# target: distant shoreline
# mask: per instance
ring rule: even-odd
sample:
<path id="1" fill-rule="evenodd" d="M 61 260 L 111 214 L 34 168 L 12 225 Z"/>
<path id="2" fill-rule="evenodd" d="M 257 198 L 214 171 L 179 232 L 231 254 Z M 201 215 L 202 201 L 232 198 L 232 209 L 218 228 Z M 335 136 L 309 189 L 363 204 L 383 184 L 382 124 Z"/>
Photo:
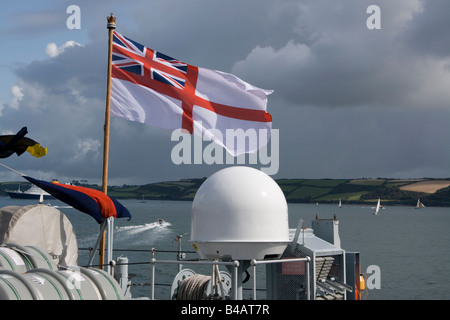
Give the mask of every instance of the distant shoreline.
<path id="1" fill-rule="evenodd" d="M 343 204 L 364 204 L 371 205 L 379 199 L 386 205 L 394 205 L 415 206 L 418 199 L 426 206 L 450 207 L 450 178 L 440 179 L 391 179 L 387 178 L 369 179 L 365 178 L 355 179 L 305 179 L 296 178 L 292 179 L 275 179 L 285 196 L 288 203 L 320 203 L 326 204 L 338 203 L 340 199 Z M 193 200 L 197 190 L 206 178 L 199 178 L 195 179 L 184 179 L 176 181 L 159 182 L 142 185 L 134 185 L 112 186 L 108 187 L 108 195 L 120 199 L 161 200 L 182 200 L 189 201 Z M 19 185 L 23 191 L 31 186 L 23 182 L 2 182 L 0 186 L 0 196 L 8 196 L 5 190 L 17 190 Z M 72 183 L 99 190 L 102 188 L 97 185 L 91 185 L 72 180 Z"/>

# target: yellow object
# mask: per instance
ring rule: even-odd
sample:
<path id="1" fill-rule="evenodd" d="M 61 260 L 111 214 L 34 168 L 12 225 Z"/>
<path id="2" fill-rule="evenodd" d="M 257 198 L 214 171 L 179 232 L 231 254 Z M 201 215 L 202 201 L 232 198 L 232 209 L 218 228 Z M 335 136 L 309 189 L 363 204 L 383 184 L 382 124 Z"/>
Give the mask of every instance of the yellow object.
<path id="1" fill-rule="evenodd" d="M 360 274 L 360 291 L 366 290 L 365 289 L 365 279 L 362 274 L 361 276 Z"/>
<path id="2" fill-rule="evenodd" d="M 47 153 L 47 148 L 45 148 L 36 143 L 32 146 L 29 146 L 27 149 L 28 152 L 32 155 L 36 157 L 41 157 L 46 155 Z"/>

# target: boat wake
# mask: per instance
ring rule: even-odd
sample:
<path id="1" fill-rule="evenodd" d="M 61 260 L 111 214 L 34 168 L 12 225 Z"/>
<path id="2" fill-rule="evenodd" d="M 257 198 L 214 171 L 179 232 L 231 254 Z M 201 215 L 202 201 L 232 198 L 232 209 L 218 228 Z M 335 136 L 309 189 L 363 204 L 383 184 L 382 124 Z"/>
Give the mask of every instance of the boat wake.
<path id="1" fill-rule="evenodd" d="M 155 222 L 151 223 L 147 223 L 142 225 L 126 226 L 116 227 L 114 231 L 116 233 L 123 233 L 131 235 L 140 233 L 155 229 L 156 231 L 161 230 L 167 229 L 171 224 L 168 222 Z"/>
<path id="2" fill-rule="evenodd" d="M 160 239 L 164 239 L 167 235 L 171 233 L 171 228 L 170 230 L 171 223 L 166 221 L 162 222 L 157 221 L 140 225 L 124 226 L 118 226 L 114 227 L 114 245 L 121 246 L 122 244 L 127 246 L 140 245 L 146 245 Z M 98 234 L 92 234 L 79 240 L 79 247 L 86 247 L 93 246 L 97 240 Z"/>
<path id="3" fill-rule="evenodd" d="M 126 244 L 140 245 L 147 244 L 164 237 L 171 232 L 169 227 L 171 226 L 171 222 L 160 222 L 156 222 L 148 223 L 141 225 L 126 226 L 116 227 L 114 230 L 114 241 L 118 243 L 126 241 Z"/>

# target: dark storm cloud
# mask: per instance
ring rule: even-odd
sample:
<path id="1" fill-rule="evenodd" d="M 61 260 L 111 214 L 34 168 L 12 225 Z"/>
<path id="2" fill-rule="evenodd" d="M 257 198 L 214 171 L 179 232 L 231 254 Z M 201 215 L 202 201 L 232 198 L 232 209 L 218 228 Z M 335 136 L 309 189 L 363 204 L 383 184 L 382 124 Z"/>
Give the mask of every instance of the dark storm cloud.
<path id="1" fill-rule="evenodd" d="M 52 58 L 39 61 L 35 61 L 24 67 L 17 69 L 16 73 L 18 77 L 30 85 L 41 86 L 44 91 L 50 95 L 62 95 L 66 96 L 68 101 L 81 97 L 86 99 L 93 98 L 105 99 L 107 60 L 107 49 L 97 44 L 89 44 L 85 46 L 77 46 L 66 49 L 64 53 Z"/>
<path id="2" fill-rule="evenodd" d="M 412 2 L 401 2 L 378 1 L 381 7 L 381 30 L 369 30 L 366 26 L 366 20 L 370 15 L 366 13 L 367 3 L 359 1 L 336 1 L 331 4 L 320 1 L 312 2 L 300 12 L 299 21 L 295 30 L 300 34 L 307 32 L 315 35 L 313 41 L 303 43 L 290 39 L 281 49 L 270 46 L 256 46 L 246 58 L 235 64 L 232 70 L 237 74 L 251 78 L 260 79 L 266 87 L 275 88 L 283 97 L 299 105 L 333 106 L 388 105 L 392 107 L 418 105 L 424 102 L 416 99 L 416 94 L 420 92 L 427 96 L 437 91 L 444 95 L 445 99 L 431 99 L 426 102 L 433 106 L 442 107 L 444 102 L 449 97 L 445 88 L 448 83 L 448 77 L 439 60 L 429 60 L 411 50 L 410 46 L 404 44 L 411 36 L 414 21 L 431 19 L 421 6 Z M 427 85 L 431 81 L 435 82 L 434 90 L 428 90 Z"/>
<path id="3" fill-rule="evenodd" d="M 406 43 L 413 52 L 417 52 L 421 54 L 427 54 L 439 57 L 449 57 L 450 53 L 450 39 L 448 36 L 449 27 L 450 27 L 448 14 L 450 11 L 450 2 L 443 0 L 438 0 L 434 1 L 423 1 L 423 10 L 419 14 L 415 15 L 410 24 L 410 28 L 406 31 L 405 38 Z"/>
<path id="4" fill-rule="evenodd" d="M 450 133 L 449 121 L 450 111 L 437 111 L 419 110 L 411 112 L 405 112 L 399 109 L 387 112 L 383 109 L 364 107 L 351 107 L 344 112 L 340 109 L 306 107 L 289 112 L 290 118 L 285 120 L 280 128 L 281 151 L 283 155 L 280 161 L 280 177 L 300 176 L 309 178 L 390 177 L 404 178 L 419 177 L 449 177 L 448 163 L 450 156 L 450 149 L 445 146 L 447 137 Z M 296 131 L 284 129 L 296 127 Z"/>

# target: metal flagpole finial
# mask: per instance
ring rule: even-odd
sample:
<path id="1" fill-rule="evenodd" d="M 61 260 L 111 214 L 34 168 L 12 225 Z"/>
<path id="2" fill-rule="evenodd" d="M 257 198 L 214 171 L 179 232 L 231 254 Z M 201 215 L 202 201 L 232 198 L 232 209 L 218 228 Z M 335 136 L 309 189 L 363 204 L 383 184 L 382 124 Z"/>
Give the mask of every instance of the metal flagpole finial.
<path id="1" fill-rule="evenodd" d="M 113 13 L 111 13 L 111 15 L 107 17 L 107 22 L 108 20 L 107 27 L 109 29 L 115 29 L 115 25 L 116 17 L 113 16 Z"/>

